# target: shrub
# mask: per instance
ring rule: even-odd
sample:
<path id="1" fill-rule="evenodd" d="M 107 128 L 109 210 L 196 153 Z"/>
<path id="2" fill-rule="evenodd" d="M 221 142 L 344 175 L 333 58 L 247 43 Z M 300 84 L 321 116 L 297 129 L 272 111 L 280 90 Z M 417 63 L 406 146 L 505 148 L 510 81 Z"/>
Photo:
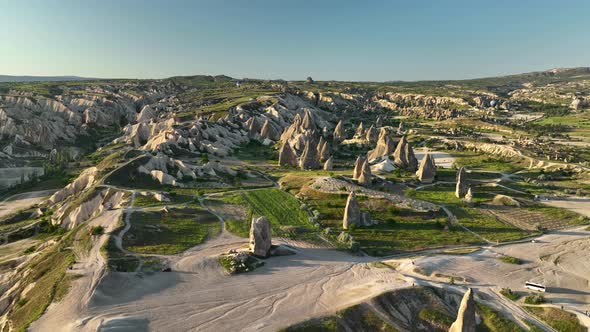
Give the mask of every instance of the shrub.
<path id="1" fill-rule="evenodd" d="M 24 250 L 24 254 L 30 254 L 34 252 L 35 252 L 36 248 L 36 246 L 31 246 Z"/>
<path id="2" fill-rule="evenodd" d="M 28 301 L 28 299 L 23 297 L 24 298 L 20 298 L 17 303 L 17 306 L 20 307 L 24 306 Z"/>
<path id="3" fill-rule="evenodd" d="M 101 225 L 97 225 L 99 226 L 93 226 L 91 229 L 91 235 L 100 235 L 104 233 L 104 227 Z"/>
<path id="4" fill-rule="evenodd" d="M 522 261 L 520 259 L 510 256 L 503 256 L 499 259 L 503 262 L 510 264 L 514 264 L 518 265 L 522 264 Z"/>
<path id="5" fill-rule="evenodd" d="M 536 305 L 541 304 L 545 302 L 545 299 L 543 295 L 541 294 L 530 294 L 530 295 L 525 297 L 525 303 L 527 304 L 531 304 Z"/>
<path id="6" fill-rule="evenodd" d="M 507 298 L 514 301 L 520 298 L 520 297 L 517 293 L 513 292 L 510 288 L 502 288 L 500 292 L 500 294 L 501 294 Z"/>

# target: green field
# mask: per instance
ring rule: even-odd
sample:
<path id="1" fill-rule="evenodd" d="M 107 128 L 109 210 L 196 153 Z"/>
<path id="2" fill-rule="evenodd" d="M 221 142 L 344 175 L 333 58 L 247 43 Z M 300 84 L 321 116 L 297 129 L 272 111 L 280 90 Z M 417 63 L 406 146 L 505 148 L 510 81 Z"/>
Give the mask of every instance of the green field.
<path id="1" fill-rule="evenodd" d="M 209 237 L 219 233 L 220 231 L 220 224 L 217 218 L 210 213 L 204 210 L 196 208 L 169 208 L 169 212 L 157 211 L 149 212 L 139 211 L 133 212 L 130 219 L 131 227 L 124 237 L 123 242 L 123 247 L 130 251 L 143 254 L 177 254 L 203 242 Z"/>
<path id="2" fill-rule="evenodd" d="M 406 251 L 417 250 L 448 245 L 463 245 L 480 243 L 481 241 L 471 234 L 466 232 L 459 228 L 452 227 L 448 230 L 444 230 L 447 219 L 443 212 L 424 213 L 396 207 L 386 200 L 380 199 L 367 199 L 359 194 L 357 198 L 361 211 L 369 211 L 372 219 L 379 220 L 379 225 L 358 227 L 348 230 L 354 239 L 360 243 L 360 248 L 370 255 L 377 256 L 384 256 Z M 325 194 L 309 189 L 305 191 L 310 207 L 319 211 L 321 222 L 326 226 L 332 228 L 337 235 L 342 229 L 342 221 L 347 195 Z"/>
<path id="3" fill-rule="evenodd" d="M 491 241 L 497 241 L 501 242 L 515 240 L 530 236 L 528 232 L 519 229 L 509 224 L 504 223 L 474 207 L 470 207 L 457 198 L 454 194 L 455 187 L 451 185 L 438 185 L 438 186 L 426 188 L 422 190 L 409 190 L 405 193 L 411 197 L 444 205 L 456 216 L 459 223 L 479 235 Z M 488 199 L 486 194 L 474 191 L 474 203 L 482 202 Z"/>
<path id="4" fill-rule="evenodd" d="M 558 331 L 569 332 L 586 332 L 587 330 L 579 321 L 575 314 L 555 308 L 551 307 L 537 307 L 525 306 L 524 308 L 536 316 L 540 318 L 552 327 Z"/>

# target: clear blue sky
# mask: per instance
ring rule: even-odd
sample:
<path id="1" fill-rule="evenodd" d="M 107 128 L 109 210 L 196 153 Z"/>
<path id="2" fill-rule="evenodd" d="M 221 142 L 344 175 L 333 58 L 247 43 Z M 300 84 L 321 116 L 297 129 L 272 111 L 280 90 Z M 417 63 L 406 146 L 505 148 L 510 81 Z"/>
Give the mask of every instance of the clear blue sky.
<path id="1" fill-rule="evenodd" d="M 206 74 L 225 74 L 235 77 L 302 79 L 308 76 L 321 80 L 406 80 L 471 78 L 523 72 L 559 67 L 590 66 L 590 1 L 542 0 L 470 0 L 392 1 L 253 0 L 229 1 L 77 0 L 0 0 L 0 74 L 17 75 L 73 75 L 98 77 L 159 78 L 177 75 Z"/>

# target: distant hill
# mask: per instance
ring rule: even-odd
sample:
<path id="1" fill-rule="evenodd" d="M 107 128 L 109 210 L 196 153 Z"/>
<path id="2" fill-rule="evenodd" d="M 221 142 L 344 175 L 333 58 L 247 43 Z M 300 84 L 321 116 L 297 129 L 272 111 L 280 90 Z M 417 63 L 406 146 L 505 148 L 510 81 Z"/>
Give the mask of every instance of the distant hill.
<path id="1" fill-rule="evenodd" d="M 0 75 L 0 82 L 36 82 L 59 81 L 76 81 L 89 80 L 93 80 L 93 78 L 88 78 L 76 76 L 20 76 Z"/>

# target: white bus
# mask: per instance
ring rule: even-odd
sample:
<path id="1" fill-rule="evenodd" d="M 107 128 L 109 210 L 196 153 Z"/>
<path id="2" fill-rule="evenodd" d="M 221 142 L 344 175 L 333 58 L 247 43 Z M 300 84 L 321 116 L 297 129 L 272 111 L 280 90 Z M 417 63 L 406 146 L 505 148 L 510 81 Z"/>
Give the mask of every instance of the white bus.
<path id="1" fill-rule="evenodd" d="M 546 287 L 540 284 L 527 281 L 526 283 L 525 281 L 525 287 L 529 289 L 541 292 L 546 292 Z"/>

